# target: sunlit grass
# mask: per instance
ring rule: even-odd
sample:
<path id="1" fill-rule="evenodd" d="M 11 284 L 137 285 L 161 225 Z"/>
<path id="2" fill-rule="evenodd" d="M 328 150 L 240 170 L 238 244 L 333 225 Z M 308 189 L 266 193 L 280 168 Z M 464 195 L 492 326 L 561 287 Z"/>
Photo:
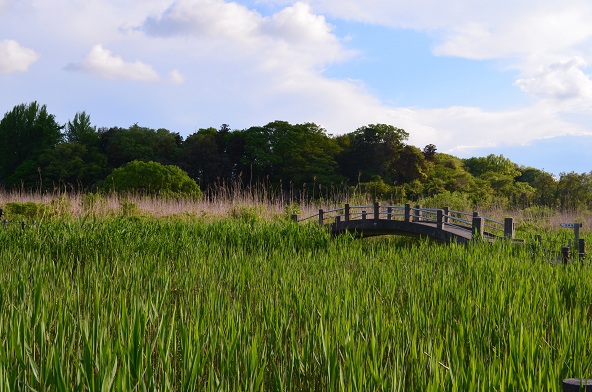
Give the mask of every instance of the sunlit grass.
<path id="1" fill-rule="evenodd" d="M 299 225 L 283 220 L 259 220 L 247 214 L 213 221 L 191 219 L 139 217 L 74 217 L 42 221 L 23 230 L 17 225 L 0 228 L 0 387 L 16 390 L 260 390 L 459 390 L 559 390 L 563 377 L 587 377 L 592 371 L 592 318 L 592 274 L 588 265 L 554 265 L 532 256 L 529 246 L 515 247 L 502 243 L 445 246 L 423 241 L 392 238 L 363 240 L 342 237 L 334 239 L 316 225 Z"/>

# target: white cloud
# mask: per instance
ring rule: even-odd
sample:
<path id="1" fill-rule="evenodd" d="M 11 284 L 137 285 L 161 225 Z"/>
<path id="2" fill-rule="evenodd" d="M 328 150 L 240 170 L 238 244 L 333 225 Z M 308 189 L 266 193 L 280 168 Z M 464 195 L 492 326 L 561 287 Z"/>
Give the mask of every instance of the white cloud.
<path id="1" fill-rule="evenodd" d="M 0 73 L 24 72 L 28 70 L 30 66 L 40 58 L 40 55 L 33 50 L 22 46 L 17 42 L 13 40 L 4 40 L 0 42 Z"/>
<path id="2" fill-rule="evenodd" d="M 137 60 L 133 62 L 126 62 L 122 57 L 114 55 L 108 50 L 98 43 L 92 49 L 84 61 L 80 63 L 68 66 L 68 69 L 75 70 L 79 70 L 98 75 L 105 78 L 114 79 L 126 79 L 147 82 L 158 81 L 160 78 L 156 71 L 149 65 Z"/>
<path id="3" fill-rule="evenodd" d="M 339 40 L 332 32 L 332 27 L 323 16 L 312 14 L 309 5 L 298 2 L 269 17 L 265 17 L 237 3 L 220 0 L 206 0 L 200 1 L 178 0 L 158 16 L 153 16 L 146 19 L 139 29 L 150 36 L 162 37 L 195 36 L 194 45 L 214 56 L 247 57 L 264 68 L 285 67 L 292 69 L 297 68 L 321 67 L 325 64 L 346 59 L 353 53 L 344 49 Z"/>
<path id="4" fill-rule="evenodd" d="M 179 71 L 175 69 L 170 72 L 170 80 L 175 84 L 181 84 L 185 82 L 185 76 Z"/>
<path id="5" fill-rule="evenodd" d="M 581 57 L 577 56 L 567 61 L 563 61 L 555 63 L 541 69 L 530 77 L 517 80 L 515 83 L 520 89 L 537 97 L 557 101 L 589 100 L 592 96 L 592 81 L 589 75 L 585 74 L 582 69 L 588 66 L 587 62 Z"/>

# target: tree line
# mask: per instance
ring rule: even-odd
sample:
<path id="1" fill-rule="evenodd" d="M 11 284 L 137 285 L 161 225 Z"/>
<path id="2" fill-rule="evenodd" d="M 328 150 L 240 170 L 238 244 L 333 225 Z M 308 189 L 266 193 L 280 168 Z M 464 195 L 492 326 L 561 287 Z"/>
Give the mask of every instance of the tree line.
<path id="1" fill-rule="evenodd" d="M 375 199 L 399 202 L 446 196 L 465 200 L 476 206 L 488 207 L 494 204 L 507 208 L 523 208 L 537 205 L 565 210 L 592 209 L 592 173 L 561 173 L 558 179 L 543 170 L 518 165 L 502 155 L 492 155 L 464 159 L 438 152 L 435 145 L 430 144 L 421 149 L 406 143 L 409 135 L 405 130 L 386 124 L 369 124 L 344 135 L 334 136 L 314 123 L 293 124 L 281 121 L 234 131 L 226 123 L 218 128 L 202 128 L 184 138 L 178 133 L 163 129 L 151 129 L 135 124 L 127 128 L 96 128 L 86 112 L 79 112 L 65 124 L 59 124 L 54 115 L 48 113 L 46 106 L 32 102 L 18 105 L 4 115 L 0 123 L 0 186 L 7 190 L 16 188 L 46 191 L 64 188 L 84 192 L 106 189 L 108 176 L 131 162 L 153 162 L 164 166 L 173 165 L 181 169 L 206 192 L 231 184 L 245 188 L 263 184 L 280 192 L 290 193 L 292 199 L 325 197 L 336 192 L 353 191 L 367 194 Z"/>

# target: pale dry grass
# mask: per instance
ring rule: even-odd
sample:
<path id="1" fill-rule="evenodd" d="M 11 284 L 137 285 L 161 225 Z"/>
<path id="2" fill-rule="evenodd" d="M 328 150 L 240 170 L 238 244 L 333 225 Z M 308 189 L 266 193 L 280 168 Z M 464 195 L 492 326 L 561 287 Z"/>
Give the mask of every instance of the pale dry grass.
<path id="1" fill-rule="evenodd" d="M 56 193 L 19 191 L 0 191 L 0 208 L 10 202 L 25 203 L 31 202 L 49 205 L 60 203 L 66 209 L 62 212 L 72 216 L 92 215 L 97 216 L 114 216 L 129 213 L 158 217 L 185 216 L 213 220 L 228 217 L 239 217 L 246 214 L 256 214 L 259 219 L 270 220 L 296 213 L 302 218 L 317 214 L 320 209 L 328 210 L 343 207 L 344 203 L 360 206 L 372 206 L 370 198 L 354 194 L 348 199 L 340 197 L 335 200 L 311 200 L 301 203 L 294 202 L 295 196 L 288 194 L 271 192 L 264 187 L 258 187 L 251 189 L 240 189 L 236 187 L 220 187 L 217 191 L 206 195 L 202 200 L 169 199 L 132 195 L 121 196 L 117 194 L 99 195 L 63 192 Z M 555 231 L 560 228 L 561 223 L 582 223 L 584 228 L 592 228 L 592 211 L 579 211 L 563 212 L 547 208 L 533 208 L 509 210 L 497 207 L 479 210 L 480 215 L 502 222 L 505 217 L 513 217 L 517 225 L 531 225 Z"/>

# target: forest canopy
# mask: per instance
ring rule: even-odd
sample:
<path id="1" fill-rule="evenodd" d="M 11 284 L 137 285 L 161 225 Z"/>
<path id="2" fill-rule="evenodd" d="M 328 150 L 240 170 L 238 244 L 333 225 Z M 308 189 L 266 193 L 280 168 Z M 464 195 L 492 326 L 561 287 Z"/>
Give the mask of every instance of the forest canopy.
<path id="1" fill-rule="evenodd" d="M 446 196 L 468 201 L 476 206 L 490 206 L 494 204 L 507 208 L 523 208 L 536 205 L 566 210 L 592 208 L 592 173 L 561 173 L 558 178 L 542 170 L 518 165 L 500 154 L 464 159 L 438 152 L 435 144 L 428 144 L 423 149 L 407 144 L 409 132 L 389 124 L 370 124 L 338 136 L 329 135 L 326 130 L 314 123 L 293 124 L 283 121 L 275 121 L 265 125 L 233 130 L 226 123 L 218 128 L 202 128 L 184 138 L 178 133 L 163 129 L 153 129 L 134 124 L 128 127 L 98 128 L 92 124 L 90 115 L 83 111 L 65 124 L 59 124 L 45 106 L 33 102 L 18 105 L 4 115 L 0 123 L 0 187 L 9 190 L 17 188 L 41 191 L 72 190 L 83 192 L 110 189 L 106 181 L 113 187 L 117 178 L 117 189 L 125 189 L 126 172 L 151 168 L 164 192 L 175 194 L 186 188 L 195 195 L 229 186 L 245 188 L 263 185 L 278 192 L 288 193 L 291 199 L 328 197 L 340 191 L 351 189 L 365 193 L 375 199 L 398 203 Z M 166 176 L 182 179 L 183 184 L 162 185 Z M 158 188 L 135 184 L 139 189 L 154 192 Z"/>

